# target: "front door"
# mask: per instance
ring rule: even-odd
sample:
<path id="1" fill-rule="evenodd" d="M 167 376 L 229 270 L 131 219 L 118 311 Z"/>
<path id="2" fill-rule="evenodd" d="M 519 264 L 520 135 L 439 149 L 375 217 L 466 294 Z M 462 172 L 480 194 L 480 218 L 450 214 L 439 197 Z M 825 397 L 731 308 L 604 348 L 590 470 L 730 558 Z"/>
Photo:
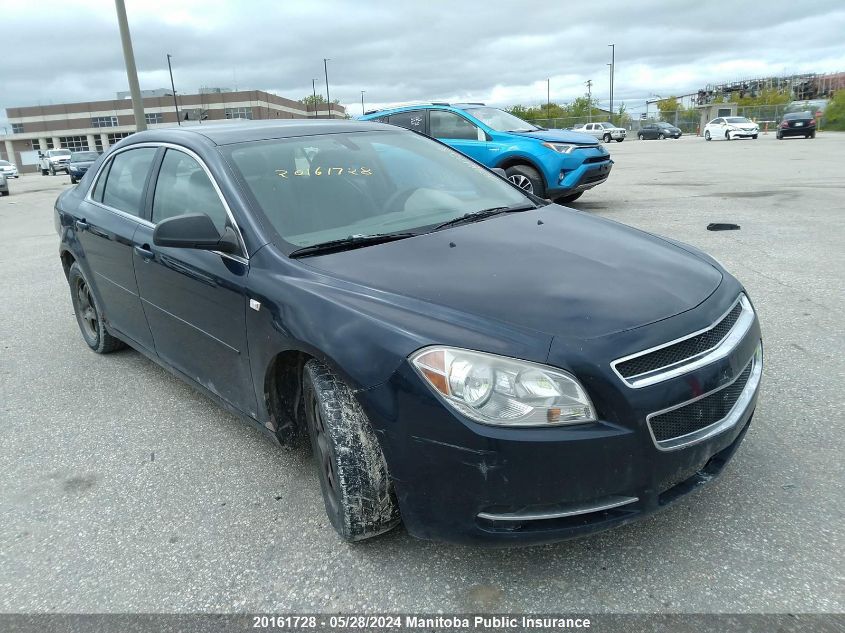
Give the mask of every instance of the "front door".
<path id="1" fill-rule="evenodd" d="M 486 165 L 492 165 L 497 157 L 495 151 L 490 142 L 488 142 L 486 133 L 477 126 L 464 117 L 453 112 L 441 110 L 430 110 L 429 115 L 429 130 L 431 136 L 440 140 L 468 156 Z"/>
<path id="2" fill-rule="evenodd" d="M 134 266 L 142 301 L 158 355 L 178 370 L 245 413 L 255 416 L 256 403 L 247 350 L 245 311 L 247 307 L 246 284 L 249 266 L 243 257 L 196 249 L 159 247 L 153 244 L 153 227 L 144 224 L 136 232 Z M 231 223 L 221 196 L 206 171 L 194 157 L 185 152 L 167 148 L 155 180 L 150 189 L 148 208 L 152 223 L 185 213 L 206 213 L 221 231 Z"/>
<path id="3" fill-rule="evenodd" d="M 91 196 L 80 205 L 80 219 L 75 222 L 74 230 L 84 256 L 78 259 L 100 302 L 104 320 L 114 330 L 149 350 L 153 349 L 152 337 L 141 306 L 133 265 L 133 238 L 138 227 L 143 223 L 141 219 L 144 202 L 144 194 L 151 167 L 157 151 L 157 147 L 142 147 L 118 152 L 101 170 Z"/>

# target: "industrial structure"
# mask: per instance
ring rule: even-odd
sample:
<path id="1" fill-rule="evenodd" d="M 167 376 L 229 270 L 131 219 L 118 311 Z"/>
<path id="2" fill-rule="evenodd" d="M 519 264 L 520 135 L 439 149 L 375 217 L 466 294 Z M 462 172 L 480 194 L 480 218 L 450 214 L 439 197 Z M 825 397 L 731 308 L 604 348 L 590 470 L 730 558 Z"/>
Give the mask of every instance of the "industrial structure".
<path id="1" fill-rule="evenodd" d="M 102 152 L 118 141 L 136 131 L 131 100 L 123 93 L 117 93 L 117 99 L 110 100 L 7 108 L 6 112 L 9 123 L 8 133 L 0 136 L 0 158 L 16 164 L 21 172 L 37 172 L 38 152 L 56 148 L 65 148 L 75 151 L 93 150 Z M 147 125 L 151 128 L 178 125 L 200 125 L 207 121 L 223 121 L 229 119 L 257 119 L 329 117 L 342 118 L 346 116 L 345 108 L 339 105 L 318 104 L 317 109 L 309 105 L 260 90 L 233 91 L 225 88 L 205 88 L 195 94 L 179 94 L 174 104 L 173 92 L 168 89 L 142 90 L 143 108 Z"/>

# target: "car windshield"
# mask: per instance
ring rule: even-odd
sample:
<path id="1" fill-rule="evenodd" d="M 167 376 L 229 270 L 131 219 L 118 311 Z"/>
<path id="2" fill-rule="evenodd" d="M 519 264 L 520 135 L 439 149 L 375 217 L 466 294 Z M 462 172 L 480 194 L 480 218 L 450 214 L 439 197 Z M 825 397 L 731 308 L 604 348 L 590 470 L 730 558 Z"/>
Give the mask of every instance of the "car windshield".
<path id="1" fill-rule="evenodd" d="M 499 177 L 452 149 L 413 133 L 402 131 L 377 131 L 343 133 L 242 143 L 224 147 L 223 151 L 240 174 L 260 210 L 287 246 L 302 247 L 355 236 L 366 236 L 423 230 L 481 210 L 533 205 L 530 199 Z"/>
<path id="2" fill-rule="evenodd" d="M 66 150 L 59 149 L 61 150 L 53 150 L 51 154 L 51 156 L 68 156 L 71 154 L 70 150 Z"/>
<path id="3" fill-rule="evenodd" d="M 662 128 L 668 128 L 675 127 L 670 124 L 665 122 L 658 122 L 657 125 Z"/>
<path id="4" fill-rule="evenodd" d="M 479 107 L 477 108 L 466 108 L 468 113 L 494 130 L 506 132 L 526 132 L 539 130 L 539 128 L 509 113 L 497 108 L 487 107 Z"/>
<path id="5" fill-rule="evenodd" d="M 3 160 L 0 160 L 0 167 L 6 167 L 11 165 L 12 164 L 7 161 Z"/>
<path id="6" fill-rule="evenodd" d="M 725 119 L 727 123 L 735 124 L 750 123 L 752 122 L 748 119 L 744 117 L 728 117 Z"/>
<path id="7" fill-rule="evenodd" d="M 611 129 L 615 127 L 612 123 L 606 122 L 608 123 L 604 123 L 600 124 L 604 129 Z"/>
<path id="8" fill-rule="evenodd" d="M 784 119 L 790 120 L 799 119 L 809 119 L 814 118 L 810 112 L 797 112 L 795 113 L 788 113 L 784 115 Z"/>
<path id="9" fill-rule="evenodd" d="M 72 154 L 71 158 L 71 162 L 85 162 L 94 161 L 99 157 L 97 152 L 90 151 L 88 152 L 77 152 Z"/>

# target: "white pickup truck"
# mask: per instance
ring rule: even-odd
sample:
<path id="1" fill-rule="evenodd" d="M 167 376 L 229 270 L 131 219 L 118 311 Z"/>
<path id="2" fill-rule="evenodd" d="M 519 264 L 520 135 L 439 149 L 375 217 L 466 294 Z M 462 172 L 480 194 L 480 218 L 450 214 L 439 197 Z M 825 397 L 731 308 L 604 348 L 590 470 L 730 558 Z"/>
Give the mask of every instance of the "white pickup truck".
<path id="1" fill-rule="evenodd" d="M 624 141 L 627 133 L 625 129 L 616 126 L 609 122 L 602 122 L 598 123 L 591 123 L 575 125 L 572 129 L 576 131 L 591 135 L 607 143 L 613 140 L 620 142 Z"/>
<path id="2" fill-rule="evenodd" d="M 71 151 L 67 149 L 51 149 L 39 154 L 40 159 L 39 164 L 42 175 L 56 175 L 57 172 L 62 172 L 69 173 L 68 169 L 71 155 Z"/>

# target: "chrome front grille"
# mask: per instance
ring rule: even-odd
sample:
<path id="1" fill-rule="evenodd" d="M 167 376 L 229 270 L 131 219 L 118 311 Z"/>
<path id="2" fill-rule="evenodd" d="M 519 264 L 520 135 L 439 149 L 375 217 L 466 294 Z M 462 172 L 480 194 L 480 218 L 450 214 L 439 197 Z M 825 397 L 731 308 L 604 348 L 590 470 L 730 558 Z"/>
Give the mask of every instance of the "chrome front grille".
<path id="1" fill-rule="evenodd" d="M 658 448 L 662 450 L 672 450 L 702 441 L 731 428 L 739 421 L 757 391 L 762 373 L 762 346 L 760 345 L 743 370 L 730 382 L 714 390 L 690 400 L 647 416 L 647 423 L 653 439 Z"/>
<path id="2" fill-rule="evenodd" d="M 741 293 L 731 308 L 709 327 L 676 340 L 615 360 L 611 365 L 614 371 L 628 386 L 636 388 L 643 387 L 676 377 L 727 356 L 742 339 L 754 322 L 754 313 L 748 298 Z"/>

